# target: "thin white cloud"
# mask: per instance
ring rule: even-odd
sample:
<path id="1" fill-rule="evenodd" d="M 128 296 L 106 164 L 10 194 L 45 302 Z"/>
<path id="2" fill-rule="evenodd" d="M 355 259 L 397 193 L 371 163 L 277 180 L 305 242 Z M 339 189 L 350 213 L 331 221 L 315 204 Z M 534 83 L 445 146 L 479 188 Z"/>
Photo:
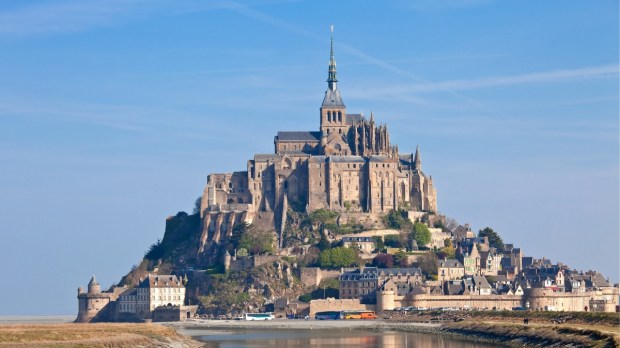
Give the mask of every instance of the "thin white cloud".
<path id="1" fill-rule="evenodd" d="M 562 81 L 607 78 L 619 78 L 620 68 L 618 65 L 603 65 L 603 66 L 561 70 L 556 70 L 508 76 L 500 76 L 472 79 L 452 80 L 440 82 L 431 82 L 401 85 L 400 86 L 382 87 L 381 89 L 350 91 L 358 97 L 381 98 L 382 95 L 388 98 L 394 98 L 399 95 L 409 95 L 419 93 L 444 92 L 460 91 L 502 86 L 525 84 L 548 83 Z"/>

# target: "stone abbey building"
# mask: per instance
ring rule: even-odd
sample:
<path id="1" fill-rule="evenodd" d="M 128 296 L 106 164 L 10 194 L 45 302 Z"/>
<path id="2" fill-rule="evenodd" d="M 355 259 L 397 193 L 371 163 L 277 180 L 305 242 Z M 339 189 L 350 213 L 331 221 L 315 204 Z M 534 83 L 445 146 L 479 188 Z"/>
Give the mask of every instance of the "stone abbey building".
<path id="1" fill-rule="evenodd" d="M 436 193 L 431 176 L 423 174 L 419 149 L 414 153 L 400 153 L 398 147 L 391 143 L 387 125 L 377 125 L 371 112 L 370 120 L 359 114 L 348 114 L 337 84 L 336 64 L 332 39 L 327 84 L 327 89 L 319 112 L 320 126 L 319 131 L 279 131 L 274 139 L 275 154 L 256 154 L 253 159 L 249 160 L 245 171 L 210 175 L 201 200 L 201 214 L 203 229 L 201 240 L 201 251 L 211 242 L 217 242 L 232 233 L 232 227 L 236 222 L 261 223 L 265 226 L 280 232 L 289 206 L 309 212 L 322 208 L 337 211 L 378 215 L 399 207 L 411 211 L 428 212 L 437 210 Z"/>

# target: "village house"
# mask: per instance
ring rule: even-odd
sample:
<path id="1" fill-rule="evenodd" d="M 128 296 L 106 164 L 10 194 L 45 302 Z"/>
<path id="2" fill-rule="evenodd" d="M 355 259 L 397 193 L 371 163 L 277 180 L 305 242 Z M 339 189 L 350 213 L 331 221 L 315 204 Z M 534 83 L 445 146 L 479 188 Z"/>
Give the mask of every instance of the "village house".
<path id="1" fill-rule="evenodd" d="M 342 237 L 342 245 L 347 248 L 352 247 L 358 248 L 362 253 L 370 254 L 376 249 L 375 240 L 371 237 Z"/>
<path id="2" fill-rule="evenodd" d="M 464 266 L 461 263 L 461 262 L 455 259 L 446 259 L 442 260 L 436 260 L 438 275 L 438 279 L 442 281 L 457 279 L 461 279 L 465 274 Z"/>
<path id="3" fill-rule="evenodd" d="M 422 274 L 419 268 L 391 268 L 363 267 L 362 268 L 349 270 L 343 269 L 339 279 L 339 291 L 340 299 L 359 299 L 365 303 L 374 303 L 376 300 L 376 293 L 377 289 L 381 288 L 390 280 L 393 282 L 388 286 L 399 288 L 401 292 L 405 289 L 409 291 L 415 287 L 420 286 L 423 282 Z"/>

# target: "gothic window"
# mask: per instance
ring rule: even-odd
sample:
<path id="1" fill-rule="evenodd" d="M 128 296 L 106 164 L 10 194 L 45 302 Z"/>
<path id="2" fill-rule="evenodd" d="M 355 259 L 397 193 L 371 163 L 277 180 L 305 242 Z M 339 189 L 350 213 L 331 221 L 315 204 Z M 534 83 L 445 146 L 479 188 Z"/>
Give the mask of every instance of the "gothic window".
<path id="1" fill-rule="evenodd" d="M 338 121 L 341 122 L 342 122 L 342 114 L 339 110 L 338 115 Z"/>

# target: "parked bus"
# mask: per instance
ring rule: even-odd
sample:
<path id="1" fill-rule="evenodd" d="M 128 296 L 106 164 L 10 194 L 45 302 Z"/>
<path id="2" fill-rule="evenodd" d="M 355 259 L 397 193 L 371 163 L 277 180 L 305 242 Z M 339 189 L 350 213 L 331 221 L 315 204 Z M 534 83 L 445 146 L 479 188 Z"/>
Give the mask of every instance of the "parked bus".
<path id="1" fill-rule="evenodd" d="M 345 311 L 344 314 L 344 318 L 347 319 L 377 319 L 375 312 L 371 311 Z"/>
<path id="2" fill-rule="evenodd" d="M 343 319 L 344 315 L 342 311 L 324 311 L 322 312 L 317 312 L 315 315 L 315 319 L 320 320 L 336 320 Z"/>
<path id="3" fill-rule="evenodd" d="M 243 317 L 245 321 L 246 320 L 248 321 L 263 320 L 271 320 L 275 319 L 272 313 L 245 313 Z"/>

